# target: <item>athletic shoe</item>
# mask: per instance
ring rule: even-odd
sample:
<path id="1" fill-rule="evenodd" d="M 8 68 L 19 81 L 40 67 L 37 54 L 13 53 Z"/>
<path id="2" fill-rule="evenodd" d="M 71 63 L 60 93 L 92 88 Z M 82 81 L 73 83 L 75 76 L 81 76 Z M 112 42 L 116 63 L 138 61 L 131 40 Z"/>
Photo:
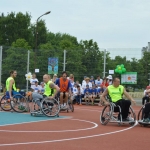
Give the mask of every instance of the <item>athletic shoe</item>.
<path id="1" fill-rule="evenodd" d="M 92 102 L 92 105 L 94 105 L 94 102 Z"/>
<path id="2" fill-rule="evenodd" d="M 124 118 L 123 121 L 129 121 L 130 122 L 135 120 L 133 118 L 128 116 L 125 120 Z"/>
<path id="3" fill-rule="evenodd" d="M 149 118 L 145 118 L 143 121 L 143 122 L 148 123 L 150 122 L 150 119 Z"/>

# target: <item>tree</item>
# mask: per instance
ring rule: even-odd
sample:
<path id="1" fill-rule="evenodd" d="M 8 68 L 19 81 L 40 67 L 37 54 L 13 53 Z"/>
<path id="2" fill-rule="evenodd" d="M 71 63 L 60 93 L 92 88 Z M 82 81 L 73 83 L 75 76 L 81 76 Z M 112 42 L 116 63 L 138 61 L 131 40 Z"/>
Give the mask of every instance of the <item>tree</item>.
<path id="1" fill-rule="evenodd" d="M 16 14 L 13 11 L 6 16 L 2 13 L 0 17 L 0 45 L 10 45 L 15 41 L 20 38 L 22 38 L 26 40 L 30 45 L 32 44 L 34 39 L 33 38 L 32 30 L 31 29 L 31 25 L 30 20 L 31 22 L 31 17 L 28 13 L 24 14 L 20 12 Z"/>
<path id="2" fill-rule="evenodd" d="M 86 71 L 82 73 L 84 73 L 86 75 L 90 76 L 91 75 L 95 75 L 93 76 L 99 75 L 101 74 L 103 69 L 102 70 L 103 54 L 99 49 L 98 44 L 91 39 L 92 40 L 87 41 L 87 40 L 84 41 L 80 41 L 81 48 L 83 49 L 82 56 L 82 63 L 85 67 L 86 65 Z"/>
<path id="3" fill-rule="evenodd" d="M 29 46 L 25 39 L 20 39 L 16 40 L 16 42 L 13 42 L 11 47 L 10 47 L 6 49 L 5 50 L 5 54 L 7 55 L 3 56 L 3 60 L 2 71 L 3 77 L 2 79 L 3 83 L 4 83 L 6 79 L 9 75 L 9 71 L 12 70 L 17 70 L 18 74 L 17 79 L 16 77 L 16 82 L 18 87 L 22 87 L 22 86 L 25 82 L 25 76 L 24 76 L 27 72 L 27 57 L 28 53 L 27 50 L 30 50 L 31 52 L 31 56 L 33 53 L 31 49 L 31 46 Z M 31 60 L 30 62 L 31 66 L 33 63 Z"/>

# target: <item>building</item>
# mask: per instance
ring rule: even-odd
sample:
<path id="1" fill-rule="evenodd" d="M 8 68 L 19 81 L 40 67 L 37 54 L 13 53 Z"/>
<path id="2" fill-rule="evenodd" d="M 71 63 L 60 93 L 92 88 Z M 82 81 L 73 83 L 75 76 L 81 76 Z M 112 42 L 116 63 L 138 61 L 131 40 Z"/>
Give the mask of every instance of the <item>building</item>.
<path id="1" fill-rule="evenodd" d="M 109 48 L 105 50 L 111 54 L 109 56 L 113 59 L 115 59 L 116 56 L 126 57 L 127 60 L 132 60 L 132 58 L 134 58 L 138 60 L 141 59 L 141 48 Z"/>
<path id="2" fill-rule="evenodd" d="M 141 53 L 141 57 L 143 57 L 144 52 L 150 52 L 150 42 L 148 42 L 148 46 L 142 48 Z"/>

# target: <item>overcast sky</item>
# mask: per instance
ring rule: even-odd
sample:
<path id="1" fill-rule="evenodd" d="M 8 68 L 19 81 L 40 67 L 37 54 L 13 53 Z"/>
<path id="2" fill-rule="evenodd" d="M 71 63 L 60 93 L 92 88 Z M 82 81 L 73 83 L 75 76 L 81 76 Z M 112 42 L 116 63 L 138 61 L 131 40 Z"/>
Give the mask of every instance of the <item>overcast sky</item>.
<path id="1" fill-rule="evenodd" d="M 36 19 L 41 15 L 48 11 L 51 11 L 51 14 L 41 17 L 45 20 L 47 28 L 52 32 L 56 33 L 59 32 L 63 33 L 67 33 L 73 36 L 77 37 L 78 41 L 83 40 L 88 40 L 92 39 L 97 42 L 100 48 L 141 48 L 146 45 L 150 40 L 150 0 L 0 0 L 0 12 L 4 12 L 6 15 L 12 11 L 17 13 L 18 12 L 29 12 L 32 17 L 32 22 L 35 23 Z"/>

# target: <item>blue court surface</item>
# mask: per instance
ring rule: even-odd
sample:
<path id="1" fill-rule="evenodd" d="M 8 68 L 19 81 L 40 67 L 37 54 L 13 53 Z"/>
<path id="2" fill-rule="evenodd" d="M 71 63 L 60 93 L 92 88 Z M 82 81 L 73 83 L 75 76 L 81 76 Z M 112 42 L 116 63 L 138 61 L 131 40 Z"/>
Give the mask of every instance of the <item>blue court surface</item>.
<path id="1" fill-rule="evenodd" d="M 34 122 L 37 122 L 51 120 L 62 119 L 69 118 L 66 116 L 52 117 L 48 117 L 41 115 L 43 116 L 34 116 L 36 117 L 29 115 L 31 114 L 27 114 L 12 112 L 14 113 L 10 112 L 0 112 L 0 126 L 10 125 L 19 124 Z"/>

